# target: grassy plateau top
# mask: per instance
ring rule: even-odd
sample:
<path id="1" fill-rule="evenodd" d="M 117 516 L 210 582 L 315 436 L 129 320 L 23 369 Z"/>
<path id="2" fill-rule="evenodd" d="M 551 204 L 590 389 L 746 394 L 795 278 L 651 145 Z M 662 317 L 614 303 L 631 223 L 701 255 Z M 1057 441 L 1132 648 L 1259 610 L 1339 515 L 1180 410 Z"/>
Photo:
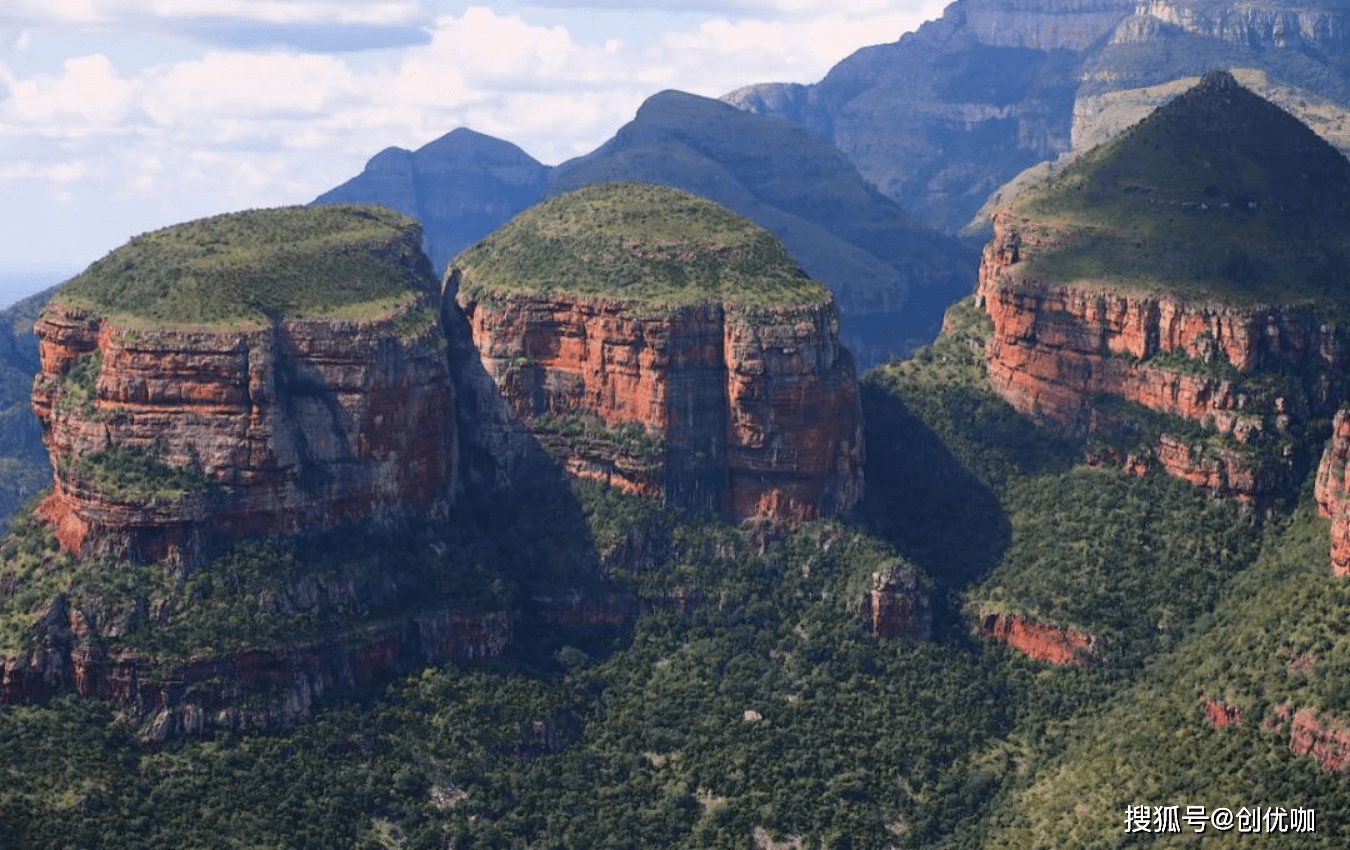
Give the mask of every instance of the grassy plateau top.
<path id="1" fill-rule="evenodd" d="M 433 272 L 420 249 L 420 227 L 414 220 L 389 209 L 372 205 L 322 205 L 253 210 L 201 219 L 142 234 L 96 262 L 61 288 L 56 301 L 100 314 L 160 325 L 254 325 L 276 318 L 372 319 L 386 313 L 434 284 Z"/>
<path id="2" fill-rule="evenodd" d="M 1350 289 L 1345 284 L 1350 266 L 1350 162 L 1291 115 L 1239 85 L 1226 71 L 1206 74 L 1201 83 L 1166 104 L 1119 137 L 1092 150 L 1057 175 L 1015 197 L 1009 210 L 1046 229 L 1060 245 L 1030 254 L 1024 272 L 1029 278 L 1103 283 L 1241 303 L 1350 302 Z"/>
<path id="3" fill-rule="evenodd" d="M 460 255 L 450 265 L 461 274 L 460 294 L 471 301 L 506 293 L 564 294 L 638 302 L 660 306 L 680 306 L 715 301 L 753 306 L 788 306 L 820 303 L 830 298 L 829 290 L 809 277 L 771 234 L 723 206 L 678 189 L 650 184 L 621 182 L 590 186 L 550 199 L 527 210 Z"/>

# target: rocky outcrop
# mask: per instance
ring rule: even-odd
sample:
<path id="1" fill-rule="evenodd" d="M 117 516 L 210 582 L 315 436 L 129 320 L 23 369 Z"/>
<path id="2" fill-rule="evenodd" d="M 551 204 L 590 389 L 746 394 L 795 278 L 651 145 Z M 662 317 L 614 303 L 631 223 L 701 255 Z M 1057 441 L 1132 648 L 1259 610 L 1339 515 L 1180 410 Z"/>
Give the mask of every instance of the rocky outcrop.
<path id="1" fill-rule="evenodd" d="M 444 514 L 453 491 L 455 466 L 454 401 L 444 354 L 445 341 L 430 294 L 424 294 L 371 321 L 280 320 L 265 328 L 240 331 L 138 328 L 54 302 L 37 321 L 42 370 L 34 381 L 33 401 L 54 466 L 55 487 L 40 509 L 67 551 L 86 554 L 94 546 L 111 546 L 135 558 L 158 559 L 195 552 L 206 536 L 287 535 L 317 531 L 360 520 L 389 518 L 406 511 Z"/>
<path id="2" fill-rule="evenodd" d="M 640 304 L 582 297 L 503 293 L 476 300 L 458 297 L 483 365 L 511 409 L 570 472 L 685 507 L 716 510 L 738 518 L 810 519 L 848 510 L 862 494 L 862 437 L 860 407 L 852 358 L 839 344 L 833 303 L 751 311 L 712 302 L 660 311 Z M 447 280 L 448 297 L 458 292 L 458 277 Z"/>
<path id="3" fill-rule="evenodd" d="M 931 636 L 932 619 L 928 596 L 921 587 L 917 571 L 902 564 L 873 573 L 871 588 L 864 600 L 863 613 L 870 622 L 873 633 L 880 637 L 892 637 L 899 636 L 925 640 Z"/>
<path id="4" fill-rule="evenodd" d="M 1096 638 L 1091 634 L 1073 629 L 1050 626 L 1016 613 L 982 613 L 978 621 L 978 632 L 1018 650 L 1032 659 L 1044 661 L 1058 665 L 1084 663 L 1092 659 L 1096 649 Z"/>
<path id="5" fill-rule="evenodd" d="M 1290 750 L 1296 755 L 1311 755 L 1317 762 L 1320 768 L 1326 772 L 1343 773 L 1350 769 L 1350 730 L 1343 721 L 1326 712 L 1318 712 L 1307 708 L 1296 710 L 1287 705 L 1276 706 L 1273 716 L 1265 724 L 1279 731 L 1283 731 L 1287 723 L 1290 740 Z"/>
<path id="6" fill-rule="evenodd" d="M 1220 699 L 1207 699 L 1204 704 L 1206 718 L 1213 728 L 1218 729 L 1231 725 L 1238 726 L 1242 725 L 1242 715 L 1240 707 L 1228 703 Z"/>
<path id="7" fill-rule="evenodd" d="M 1333 573 L 1338 576 L 1350 576 L 1350 468 L 1346 468 L 1350 461 L 1350 410 L 1340 410 L 1334 418 L 1331 438 L 1327 443 L 1318 468 L 1315 484 L 1315 495 L 1320 515 L 1332 519 L 1330 555 Z"/>
<path id="8" fill-rule="evenodd" d="M 402 617 L 367 623 L 358 629 L 330 637 L 245 649 L 219 656 L 167 659 L 123 648 L 109 651 L 100 637 L 98 620 L 59 596 L 47 607 L 38 630 L 45 638 L 42 648 L 0 659 L 0 706 L 40 702 L 65 691 L 115 702 L 140 729 L 141 738 L 149 741 L 228 730 L 276 729 L 307 718 L 324 695 L 349 690 L 445 660 L 496 657 L 504 651 L 511 637 L 511 623 L 505 612 L 466 614 L 447 609 L 424 611 Z"/>

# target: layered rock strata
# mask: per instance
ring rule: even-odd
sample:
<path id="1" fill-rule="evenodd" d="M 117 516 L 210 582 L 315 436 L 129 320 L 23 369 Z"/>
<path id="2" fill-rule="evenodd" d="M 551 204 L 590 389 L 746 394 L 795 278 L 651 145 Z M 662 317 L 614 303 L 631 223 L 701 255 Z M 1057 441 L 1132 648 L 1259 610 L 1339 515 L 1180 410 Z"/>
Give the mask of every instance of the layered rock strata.
<path id="1" fill-rule="evenodd" d="M 1333 573 L 1338 576 L 1350 576 L 1350 470 L 1347 466 L 1350 462 L 1350 410 L 1340 410 L 1333 420 L 1332 435 L 1324 451 L 1316 476 L 1315 495 L 1320 514 L 1332 520 L 1330 539 L 1330 559 Z"/>
<path id="2" fill-rule="evenodd" d="M 504 294 L 483 300 L 459 299 L 484 366 L 517 418 L 527 423 L 570 472 L 685 507 L 710 508 L 736 517 L 805 520 L 846 510 L 860 499 L 862 487 L 862 437 L 860 409 L 852 360 L 837 340 L 837 319 L 832 303 L 750 312 L 711 302 L 658 312 L 630 302 L 575 297 Z M 458 279 L 448 281 L 451 294 L 458 289 Z"/>
<path id="3" fill-rule="evenodd" d="M 498 432 L 520 421 L 568 472 L 684 508 L 715 511 L 739 519 L 807 520 L 848 510 L 862 495 L 863 433 L 854 361 L 838 337 L 838 311 L 829 291 L 807 276 L 770 234 L 717 204 L 671 188 L 635 182 L 587 187 L 534 207 L 455 260 L 445 277 L 446 326 L 465 323 L 475 348 L 475 374 L 464 380 Z M 496 450 L 508 452 L 518 440 L 496 440 Z"/>
<path id="4" fill-rule="evenodd" d="M 33 383 L 33 404 L 54 469 L 54 489 L 38 511 L 54 528 L 63 549 L 79 556 L 98 551 L 145 561 L 195 556 L 206 538 L 312 533 L 355 522 L 383 522 L 405 513 L 445 514 L 456 485 L 455 407 L 434 278 L 420 246 L 421 230 L 414 221 L 378 207 L 335 206 L 251 211 L 183 224 L 138 237 L 93 265 L 59 291 L 35 323 L 41 368 Z"/>
<path id="5" fill-rule="evenodd" d="M 368 623 L 357 630 L 335 636 L 246 649 L 213 657 L 166 659 L 131 650 L 108 650 L 96 619 L 58 596 L 46 610 L 39 627 L 49 637 L 65 635 L 31 652 L 0 658 L 0 705 L 30 704 L 67 692 L 114 701 L 140 723 L 142 738 L 155 741 L 222 730 L 274 729 L 305 719 L 325 694 L 359 687 L 451 658 L 469 659 L 500 656 L 510 641 L 511 623 L 505 611 L 470 615 L 450 610 L 432 610 Z"/>
<path id="6" fill-rule="evenodd" d="M 1343 332 L 1308 307 L 1261 304 L 1234 306 L 1155 293 L 1117 291 L 1100 284 L 1035 279 L 1023 273 L 1026 261 L 1040 251 L 1056 249 L 1061 234 L 1006 210 L 995 216 L 995 237 L 984 253 L 976 297 L 995 325 L 985 352 L 991 386 L 1017 410 L 1059 431 L 1080 434 L 1132 426 L 1130 414 L 1102 408 L 1103 398 L 1120 400 L 1176 420 L 1193 423 L 1220 440 L 1192 439 L 1176 429 L 1154 436 L 1145 456 L 1132 455 L 1125 465 L 1141 472 L 1153 466 L 1215 492 L 1259 507 L 1293 478 L 1290 427 L 1332 412 L 1344 393 L 1343 381 L 1317 380 L 1310 388 L 1279 375 L 1295 371 L 1335 373 L 1343 369 L 1350 351 Z"/>
<path id="7" fill-rule="evenodd" d="M 53 304 L 37 321 L 42 370 L 35 379 L 33 401 L 54 466 L 54 490 L 40 508 L 66 551 L 85 554 L 93 541 L 112 542 L 134 557 L 157 559 L 198 547 L 204 534 L 221 533 L 233 537 L 306 533 L 411 510 L 430 513 L 446 511 L 454 474 L 454 400 L 444 356 L 445 342 L 428 295 L 420 295 L 389 315 L 373 321 L 281 320 L 266 328 L 238 332 L 127 327 L 77 308 Z M 118 452 L 142 454 L 167 483 L 114 482 L 99 465 Z M 199 487 L 171 481 L 168 470 L 187 470 L 198 475 Z"/>

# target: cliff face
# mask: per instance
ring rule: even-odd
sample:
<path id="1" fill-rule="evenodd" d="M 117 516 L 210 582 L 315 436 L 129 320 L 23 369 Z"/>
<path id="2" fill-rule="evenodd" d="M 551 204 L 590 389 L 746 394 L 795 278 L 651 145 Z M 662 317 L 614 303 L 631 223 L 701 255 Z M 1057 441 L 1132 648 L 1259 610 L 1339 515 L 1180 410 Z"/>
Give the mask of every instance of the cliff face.
<path id="1" fill-rule="evenodd" d="M 39 626 L 43 648 L 0 659 L 0 705 L 33 704 L 64 692 L 109 700 L 123 707 L 140 725 L 142 739 L 155 741 L 222 730 L 242 731 L 281 728 L 309 716 L 316 702 L 329 692 L 352 689 L 448 659 L 494 657 L 502 653 L 510 640 L 510 621 L 505 612 L 468 615 L 451 610 L 429 610 L 405 617 L 369 622 L 356 631 L 329 637 L 243 650 L 221 656 L 169 660 L 125 649 L 109 650 L 103 646 L 111 623 L 100 623 L 97 616 L 68 604 L 60 595 L 47 608 Z"/>
<path id="2" fill-rule="evenodd" d="M 741 518 L 762 517 L 802 520 L 845 511 L 860 499 L 862 487 L 861 415 L 852 360 L 837 340 L 837 319 L 831 303 L 750 313 L 710 302 L 660 312 L 623 302 L 579 297 L 506 294 L 481 300 L 458 298 L 483 364 L 512 411 L 573 474 L 605 481 L 630 492 L 661 497 L 675 505 L 720 511 Z M 451 278 L 448 291 L 454 293 L 459 280 Z"/>
<path id="3" fill-rule="evenodd" d="M 55 488 L 39 512 L 55 526 L 63 548 L 78 555 L 100 540 L 134 556 L 156 559 L 197 547 L 204 535 L 287 535 L 321 530 L 357 520 L 392 516 L 402 511 L 445 512 L 453 483 L 455 445 L 453 395 L 443 354 L 444 339 L 427 295 L 384 318 L 370 322 L 283 320 L 268 328 L 241 332 L 135 329 L 56 303 L 37 322 L 42 369 L 34 383 L 33 402 L 55 470 Z M 187 470 L 199 481 L 137 481 L 115 470 L 117 452 L 150 456 L 151 475 Z"/>
<path id="4" fill-rule="evenodd" d="M 1287 436 L 1292 425 L 1332 413 L 1343 392 L 1340 382 L 1322 381 L 1310 387 L 1296 381 L 1261 377 L 1295 371 L 1342 370 L 1350 353 L 1343 333 L 1308 308 L 1264 304 L 1235 306 L 1168 295 L 1113 290 L 1107 285 L 1034 279 L 1023 273 L 1024 263 L 1038 252 L 1056 247 L 1056 235 L 1034 226 L 1033 222 L 1003 210 L 995 219 L 995 237 L 985 251 L 976 295 L 995 325 L 986 352 L 990 383 L 1014 408 L 1046 425 L 1071 434 L 1131 425 L 1130 414 L 1102 410 L 1102 397 L 1113 397 L 1229 439 L 1230 446 L 1214 446 L 1175 431 L 1153 435 L 1147 456 L 1127 459 L 1139 473 L 1154 465 L 1214 492 L 1257 505 L 1290 481 L 1292 456 L 1270 446 Z"/>
<path id="5" fill-rule="evenodd" d="M 1040 623 L 1016 613 L 999 614 L 989 613 L 979 617 L 978 633 L 992 638 L 1022 652 L 1029 657 L 1058 665 L 1069 664 L 1080 664 L 1090 660 L 1095 650 L 1096 639 L 1093 635 L 1071 629 L 1060 628 Z"/>
<path id="6" fill-rule="evenodd" d="M 1328 442 L 1320 462 L 1315 483 L 1315 495 L 1321 516 L 1332 518 L 1330 556 L 1333 573 L 1338 576 L 1350 576 L 1350 476 L 1350 417 L 1350 411 L 1342 410 L 1335 415 L 1331 438 Z"/>

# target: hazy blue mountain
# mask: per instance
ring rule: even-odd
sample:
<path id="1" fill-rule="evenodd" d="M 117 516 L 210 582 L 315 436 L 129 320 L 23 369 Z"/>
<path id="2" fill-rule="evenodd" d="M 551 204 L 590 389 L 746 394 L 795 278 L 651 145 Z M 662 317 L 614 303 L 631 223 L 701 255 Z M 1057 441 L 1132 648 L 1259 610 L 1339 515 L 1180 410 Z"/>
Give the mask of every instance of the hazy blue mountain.
<path id="1" fill-rule="evenodd" d="M 634 119 L 597 150 L 549 170 L 510 144 L 461 128 L 413 153 L 390 147 L 373 158 L 361 175 L 322 195 L 316 202 L 359 201 L 382 203 L 421 219 L 429 254 L 440 269 L 454 255 L 547 194 L 555 194 L 595 183 L 634 180 L 672 185 L 718 201 L 772 231 L 807 270 L 835 291 L 843 318 L 843 339 L 864 367 L 934 338 L 945 306 L 972 290 L 977 259 L 975 251 L 926 227 L 870 185 L 838 149 L 789 121 L 747 113 L 711 99 L 668 90 L 647 100 Z"/>
<path id="2" fill-rule="evenodd" d="M 413 152 L 392 146 L 372 157 L 361 174 L 316 198 L 315 203 L 370 202 L 383 204 L 420 220 L 424 227 L 424 247 L 439 274 L 450 258 L 541 198 L 549 170 L 514 144 L 461 127 Z"/>
<path id="3" fill-rule="evenodd" d="M 41 442 L 41 431 L 30 404 L 34 376 L 39 369 L 37 340 L 33 333 L 33 322 L 56 288 L 51 287 L 27 297 L 0 312 L 0 528 L 4 527 L 18 508 L 51 482 L 51 471 L 46 451 Z"/>
<path id="4" fill-rule="evenodd" d="M 1190 86 L 1207 70 L 1226 67 L 1244 85 L 1295 114 L 1343 151 L 1350 149 L 1350 60 L 1346 3 L 1330 2 L 1163 0 L 1140 5 L 1132 0 L 957 0 L 937 19 L 894 42 L 857 50 L 814 85 L 767 83 L 740 88 L 722 98 L 748 111 L 787 117 L 838 145 L 876 186 L 929 224 L 951 233 L 965 226 L 990 194 L 1029 166 L 1091 147 L 1143 118 L 1156 106 Z"/>

